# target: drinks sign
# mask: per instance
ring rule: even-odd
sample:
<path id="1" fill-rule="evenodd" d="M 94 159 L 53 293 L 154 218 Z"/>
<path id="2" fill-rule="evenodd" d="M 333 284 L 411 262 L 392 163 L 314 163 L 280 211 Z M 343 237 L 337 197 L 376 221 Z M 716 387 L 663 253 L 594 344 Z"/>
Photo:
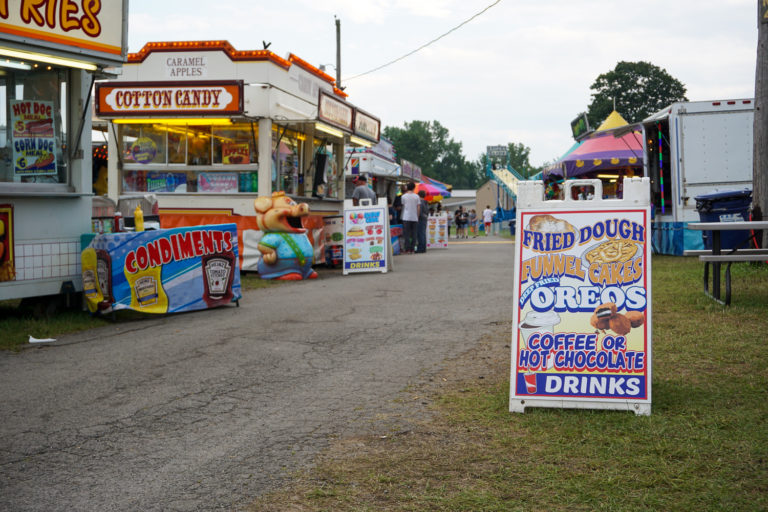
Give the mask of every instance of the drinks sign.
<path id="1" fill-rule="evenodd" d="M 625 199 L 603 201 L 598 179 L 594 182 L 596 200 L 572 200 L 570 190 L 566 190 L 565 200 L 543 201 L 543 182 L 522 182 L 519 188 L 515 259 L 515 303 L 513 316 L 512 365 L 510 409 L 521 413 L 526 406 L 616 409 L 632 410 L 638 414 L 650 414 L 651 366 L 651 313 L 649 180 L 645 179 L 625 179 Z"/>
<path id="2" fill-rule="evenodd" d="M 345 205 L 343 220 L 344 238 L 344 251 L 343 274 L 363 272 L 387 272 L 390 265 L 389 252 L 389 228 L 388 213 L 385 205 L 366 205 L 354 207 L 349 199 Z"/>

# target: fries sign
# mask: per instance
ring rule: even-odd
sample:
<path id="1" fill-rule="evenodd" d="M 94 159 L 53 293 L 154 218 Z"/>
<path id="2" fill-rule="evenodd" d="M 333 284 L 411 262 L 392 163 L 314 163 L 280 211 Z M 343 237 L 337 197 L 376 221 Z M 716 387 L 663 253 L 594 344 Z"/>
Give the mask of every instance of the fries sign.
<path id="1" fill-rule="evenodd" d="M 576 180 L 566 183 L 565 200 L 544 200 L 543 182 L 521 182 L 519 188 L 515 254 L 515 297 L 513 317 L 510 412 L 524 412 L 525 406 L 630 410 L 639 415 L 650 415 L 651 397 L 651 312 L 650 187 L 648 178 L 625 178 L 623 199 L 603 199 L 600 180 Z M 570 187 L 584 184 L 595 187 L 595 200 L 573 200 Z"/>

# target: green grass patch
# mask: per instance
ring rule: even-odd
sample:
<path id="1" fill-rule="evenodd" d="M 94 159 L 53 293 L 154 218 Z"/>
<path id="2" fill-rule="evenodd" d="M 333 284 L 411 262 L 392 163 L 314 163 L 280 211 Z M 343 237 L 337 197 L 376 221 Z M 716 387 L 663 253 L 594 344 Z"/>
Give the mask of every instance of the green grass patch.
<path id="1" fill-rule="evenodd" d="M 18 300 L 0 302 L 0 350 L 7 350 L 16 351 L 28 343 L 29 335 L 38 338 L 56 338 L 61 335 L 89 329 L 108 324 L 107 320 L 92 316 L 87 312 L 81 311 L 77 308 L 66 309 L 46 314 L 37 308 L 24 304 Z"/>
<path id="2" fill-rule="evenodd" d="M 62 308 L 63 297 L 49 297 L 24 301 L 18 300 L 0 301 L 0 350 L 17 351 L 27 344 L 30 335 L 36 338 L 55 338 L 64 335 L 106 325 L 113 321 L 120 322 L 138 321 L 157 317 L 130 310 L 123 310 L 104 316 L 93 315 L 80 309 L 80 299 L 71 299 L 77 303 L 68 308 Z M 246 290 L 257 290 L 289 283 L 291 281 L 267 280 L 261 279 L 257 273 L 241 273 L 241 289 Z M 57 307 L 51 308 L 50 301 L 54 301 Z"/>
<path id="3" fill-rule="evenodd" d="M 436 402 L 437 417 L 407 435 L 354 439 L 346 448 L 343 441 L 322 457 L 316 469 L 298 476 L 288 489 L 257 499 L 253 510 L 513 511 L 518 510 L 577 511 L 693 510 L 698 511 L 743 511 L 768 510 L 768 290 L 768 265 L 736 264 L 732 267 L 734 304 L 726 309 L 702 294 L 703 265 L 695 258 L 653 256 L 653 404 L 651 417 L 639 417 L 627 412 L 528 408 L 525 414 L 508 413 L 510 348 L 499 349 L 484 380 L 464 380 L 441 391 Z M 492 346 L 510 343 L 508 334 Z"/>
<path id="4" fill-rule="evenodd" d="M 240 278 L 242 290 L 251 290 L 267 288 L 285 283 L 287 281 L 265 279 L 261 279 L 257 273 L 251 272 L 247 273 L 243 272 Z"/>

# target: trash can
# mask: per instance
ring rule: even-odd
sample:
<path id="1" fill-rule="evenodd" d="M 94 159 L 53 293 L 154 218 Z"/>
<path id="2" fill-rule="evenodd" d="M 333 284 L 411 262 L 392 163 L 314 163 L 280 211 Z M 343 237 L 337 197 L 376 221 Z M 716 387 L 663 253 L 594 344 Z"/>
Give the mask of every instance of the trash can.
<path id="1" fill-rule="evenodd" d="M 509 227 L 511 236 L 515 237 L 515 233 L 516 221 L 517 220 L 513 219 L 509 221 Z"/>
<path id="2" fill-rule="evenodd" d="M 696 196 L 696 206 L 701 222 L 733 222 L 749 220 L 749 209 L 752 198 L 752 190 L 731 190 Z M 721 231 L 721 248 L 726 249 L 748 247 L 750 231 L 743 231 Z M 712 249 L 712 231 L 703 231 L 702 235 L 705 248 Z"/>

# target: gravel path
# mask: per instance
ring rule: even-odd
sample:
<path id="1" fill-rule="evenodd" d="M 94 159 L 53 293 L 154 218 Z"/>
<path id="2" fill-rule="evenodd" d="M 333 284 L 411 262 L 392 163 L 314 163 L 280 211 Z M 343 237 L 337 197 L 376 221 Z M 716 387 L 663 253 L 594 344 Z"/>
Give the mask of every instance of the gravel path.
<path id="1" fill-rule="evenodd" d="M 291 472 L 306 465 L 334 439 L 360 435 L 373 429 L 401 428 L 402 391 L 410 384 L 438 372 L 443 361 L 471 349 L 484 335 L 511 317 L 513 244 L 492 237 L 453 244 L 448 249 L 394 258 L 394 272 L 343 276 L 340 271 L 322 270 L 320 279 L 246 292 L 241 306 L 123 323 L 60 338 L 53 345 L 0 354 L 0 384 L 4 392 L 0 415 L 0 511 L 147 511 L 238 510 L 254 497 L 280 485 Z"/>

